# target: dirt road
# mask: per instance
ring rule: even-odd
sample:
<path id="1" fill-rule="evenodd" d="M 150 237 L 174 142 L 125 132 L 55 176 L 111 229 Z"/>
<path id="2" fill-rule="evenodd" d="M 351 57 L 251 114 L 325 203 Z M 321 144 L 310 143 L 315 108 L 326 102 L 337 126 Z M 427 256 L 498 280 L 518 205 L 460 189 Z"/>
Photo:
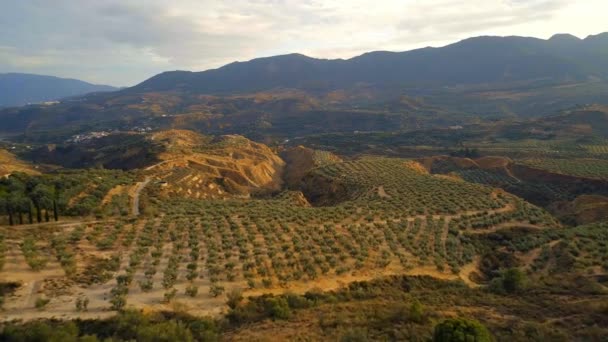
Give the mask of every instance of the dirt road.
<path id="1" fill-rule="evenodd" d="M 137 183 L 135 191 L 133 196 L 133 200 L 132 215 L 135 216 L 139 216 L 140 213 L 139 208 L 140 198 L 140 194 L 141 192 L 150 181 L 150 177 L 146 177 L 144 181 L 142 182 Z"/>

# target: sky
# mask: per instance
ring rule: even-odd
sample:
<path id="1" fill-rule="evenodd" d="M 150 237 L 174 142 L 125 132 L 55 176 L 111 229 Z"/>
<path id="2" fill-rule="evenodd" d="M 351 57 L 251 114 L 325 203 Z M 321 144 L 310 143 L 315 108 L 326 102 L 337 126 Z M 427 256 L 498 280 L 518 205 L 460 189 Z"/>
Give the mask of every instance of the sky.
<path id="1" fill-rule="evenodd" d="M 557 33 L 568 33 L 581 37 L 608 31 L 608 0 L 326 0 L 100 0 L 0 0 L 0 72 L 24 72 L 80 79 L 94 83 L 118 86 L 132 86 L 162 71 L 177 70 L 200 71 L 219 67 L 230 62 L 290 53 L 299 53 L 318 58 L 349 58 L 371 50 L 403 51 L 429 46 L 442 46 L 470 37 L 484 35 L 519 35 L 546 39 Z"/>

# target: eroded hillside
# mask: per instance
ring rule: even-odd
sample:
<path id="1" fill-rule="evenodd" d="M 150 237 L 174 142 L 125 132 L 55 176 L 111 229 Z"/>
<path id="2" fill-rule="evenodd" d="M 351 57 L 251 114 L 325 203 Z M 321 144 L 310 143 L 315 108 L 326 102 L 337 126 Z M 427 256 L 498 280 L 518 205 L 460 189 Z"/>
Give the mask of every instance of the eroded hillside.
<path id="1" fill-rule="evenodd" d="M 223 198 L 233 196 L 243 196 L 247 197 L 254 192 L 276 192 L 282 188 L 282 176 L 285 163 L 277 154 L 265 145 L 253 142 L 241 136 L 228 135 L 215 138 L 206 137 L 190 131 L 178 130 L 171 130 L 153 134 L 149 139 L 162 145 L 164 151 L 158 155 L 160 162 L 144 168 L 157 183 L 160 193 L 166 196 L 188 197 L 197 199 L 210 198 Z"/>

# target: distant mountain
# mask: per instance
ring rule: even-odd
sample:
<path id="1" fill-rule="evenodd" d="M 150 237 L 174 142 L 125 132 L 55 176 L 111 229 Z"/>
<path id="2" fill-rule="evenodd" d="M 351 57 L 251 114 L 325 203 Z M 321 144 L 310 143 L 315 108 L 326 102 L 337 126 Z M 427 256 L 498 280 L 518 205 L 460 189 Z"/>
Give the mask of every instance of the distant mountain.
<path id="1" fill-rule="evenodd" d="M 25 104 L 38 103 L 56 100 L 67 97 L 81 95 L 88 93 L 113 91 L 119 89 L 109 86 L 91 84 L 80 80 L 60 78 L 56 77 L 30 74 L 14 73 L 2 73 L 0 76 L 0 107 L 20 106 Z"/>
<path id="2" fill-rule="evenodd" d="M 583 39 L 561 33 L 547 40 L 522 37 L 479 37 L 467 39 L 441 48 L 425 48 L 401 53 L 381 51 L 372 52 L 347 60 L 333 60 L 317 59 L 298 54 L 294 54 L 256 59 L 246 62 L 236 62 L 217 69 L 200 72 L 174 71 L 162 73 L 128 90 L 132 92 L 167 91 L 183 91 L 213 94 L 270 90 L 276 88 L 322 89 L 346 87 L 361 83 L 384 87 L 399 86 L 440 86 L 512 82 L 534 80 L 569 81 L 595 79 L 608 79 L 608 32 Z"/>

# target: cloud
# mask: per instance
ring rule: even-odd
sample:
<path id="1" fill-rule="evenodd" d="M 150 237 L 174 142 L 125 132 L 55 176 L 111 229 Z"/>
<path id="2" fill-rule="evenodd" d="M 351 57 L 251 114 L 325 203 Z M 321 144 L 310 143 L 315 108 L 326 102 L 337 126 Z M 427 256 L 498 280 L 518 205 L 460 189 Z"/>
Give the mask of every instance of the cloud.
<path id="1" fill-rule="evenodd" d="M 464 33 L 480 32 L 486 29 L 495 29 L 539 22 L 549 19 L 567 3 L 563 0 L 513 0 L 509 1 L 501 0 L 488 0 L 481 2 L 465 2 L 454 0 L 441 0 L 429 2 L 419 6 L 412 6 L 408 11 L 408 16 L 398 25 L 403 35 L 418 35 L 423 38 L 435 36 L 442 34 L 452 36 Z"/>
<path id="2" fill-rule="evenodd" d="M 439 45 L 478 34 L 520 34 L 545 36 L 548 29 L 582 27 L 583 17 L 569 23 L 566 12 L 573 2 L 564 0 L 490 0 L 480 1 L 458 0 L 387 0 L 371 3 L 367 0 L 234 0 L 230 1 L 208 0 L 20 0 L 0 4 L 0 71 L 16 71 L 52 74 L 117 85 L 132 85 L 161 71 L 178 69 L 199 70 L 217 67 L 233 61 L 284 53 L 299 52 L 327 58 L 350 57 L 363 52 L 382 49 L 403 50 L 432 44 Z M 577 3 L 578 13 L 608 9 L 602 0 L 586 0 L 595 4 L 595 8 L 587 9 L 579 4 L 586 2 L 582 0 Z M 602 25 L 601 16 L 596 16 L 597 25 Z"/>

